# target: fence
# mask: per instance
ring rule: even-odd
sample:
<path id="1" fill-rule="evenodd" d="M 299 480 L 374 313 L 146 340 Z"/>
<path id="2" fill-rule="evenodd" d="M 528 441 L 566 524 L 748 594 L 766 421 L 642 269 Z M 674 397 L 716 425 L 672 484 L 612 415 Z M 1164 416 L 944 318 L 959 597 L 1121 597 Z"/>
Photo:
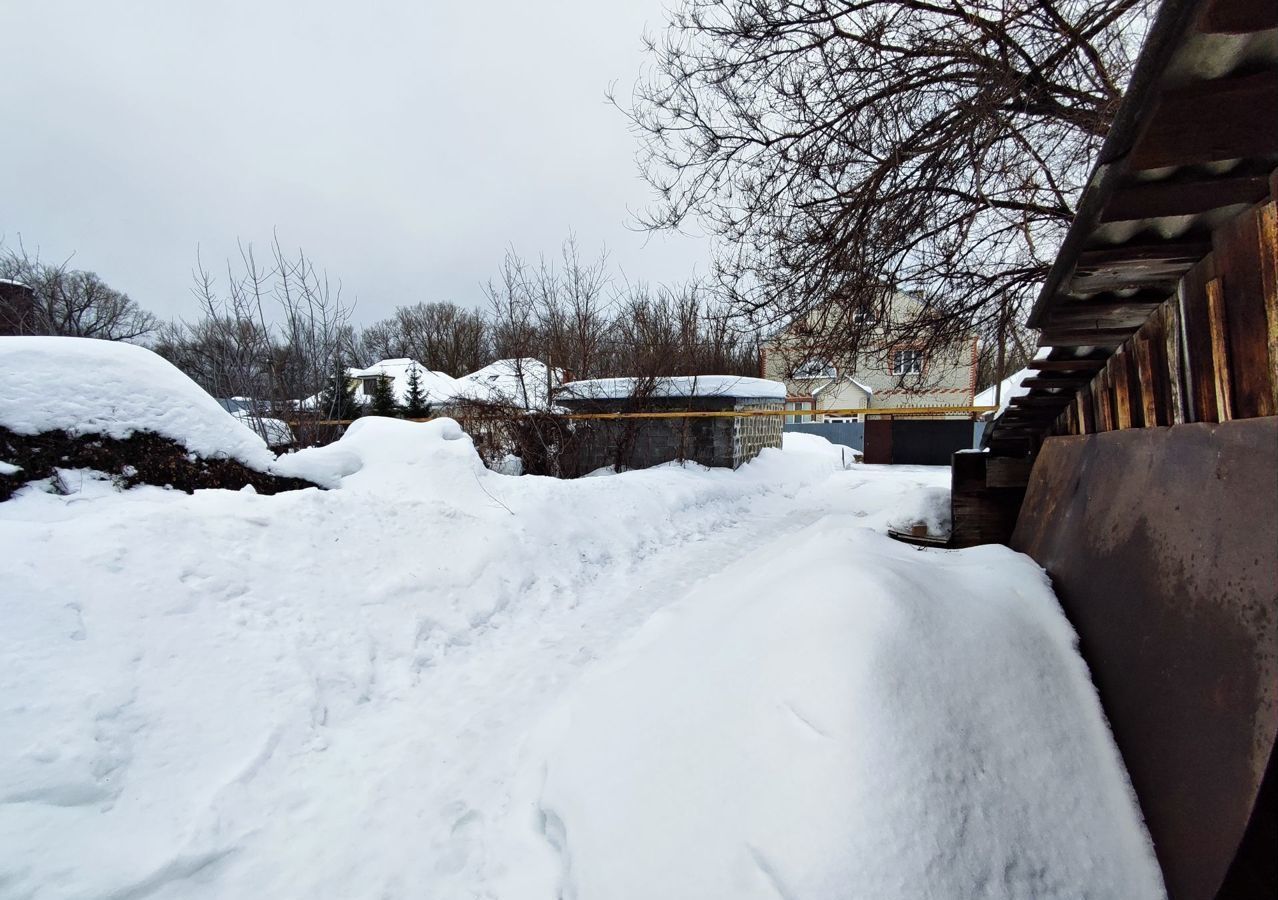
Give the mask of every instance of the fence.
<path id="1" fill-rule="evenodd" d="M 845 445 L 865 453 L 866 462 L 933 465 L 948 465 L 955 450 L 978 448 L 986 425 L 983 421 L 972 422 L 928 419 L 900 419 L 896 420 L 872 420 L 868 423 L 854 422 L 790 423 L 785 425 L 784 431 L 817 435 L 837 444 Z M 867 424 L 870 430 L 869 448 L 866 442 Z"/>

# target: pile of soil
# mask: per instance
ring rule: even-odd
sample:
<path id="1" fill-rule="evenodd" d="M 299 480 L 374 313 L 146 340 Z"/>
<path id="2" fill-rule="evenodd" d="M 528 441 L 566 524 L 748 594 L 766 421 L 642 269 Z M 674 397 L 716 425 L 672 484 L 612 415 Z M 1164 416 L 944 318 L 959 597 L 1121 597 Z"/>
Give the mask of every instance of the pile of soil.
<path id="1" fill-rule="evenodd" d="M 178 489 L 190 493 L 199 488 L 239 489 L 249 484 L 262 495 L 317 486 L 301 478 L 275 476 L 256 471 L 233 459 L 198 457 L 174 440 L 151 433 L 139 432 L 125 439 L 94 435 L 76 436 L 64 431 L 52 431 L 34 435 L 20 435 L 0 426 L 0 460 L 21 467 L 19 472 L 9 475 L 0 474 L 0 502 L 9 499 L 17 489 L 29 482 L 54 476 L 57 468 L 84 468 L 98 470 L 114 477 L 124 487 L 146 484 Z"/>

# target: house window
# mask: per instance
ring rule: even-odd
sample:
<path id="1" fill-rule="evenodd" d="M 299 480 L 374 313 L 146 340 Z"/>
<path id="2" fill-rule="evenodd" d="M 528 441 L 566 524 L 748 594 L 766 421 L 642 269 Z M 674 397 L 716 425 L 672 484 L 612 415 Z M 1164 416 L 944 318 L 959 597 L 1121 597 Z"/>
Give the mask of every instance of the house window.
<path id="1" fill-rule="evenodd" d="M 814 401 L 802 401 L 804 400 L 793 401 L 787 400 L 784 407 L 788 411 L 798 411 L 814 409 Z M 784 424 L 803 424 L 813 421 L 812 417 L 800 416 L 792 416 L 788 415 L 784 417 Z"/>
<path id="2" fill-rule="evenodd" d="M 893 351 L 891 361 L 892 365 L 891 374 L 898 375 L 923 374 L 924 358 L 922 350 L 916 349 L 900 349 Z"/>
<path id="3" fill-rule="evenodd" d="M 375 377 L 363 379 L 363 391 L 365 395 L 371 397 L 375 395 L 379 379 Z"/>
<path id="4" fill-rule="evenodd" d="M 816 359 L 803 363 L 794 370 L 793 379 L 831 378 L 837 377 L 837 368 L 828 361 Z"/>

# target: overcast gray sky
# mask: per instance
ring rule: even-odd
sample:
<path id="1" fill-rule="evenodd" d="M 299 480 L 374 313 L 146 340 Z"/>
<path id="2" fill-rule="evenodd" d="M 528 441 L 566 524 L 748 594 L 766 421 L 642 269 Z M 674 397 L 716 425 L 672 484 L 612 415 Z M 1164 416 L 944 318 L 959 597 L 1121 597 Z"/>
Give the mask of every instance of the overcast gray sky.
<path id="1" fill-rule="evenodd" d="M 662 0 L 492 0 L 484 3 L 332 0 L 8 0 L 0 4 L 4 72 L 0 79 L 0 234 L 9 246 L 21 239 L 53 260 L 75 252 L 74 267 L 91 269 L 163 317 L 194 313 L 188 289 L 197 246 L 207 260 L 225 258 L 238 237 L 265 245 L 276 228 L 285 246 L 301 246 L 358 300 L 357 320 L 367 323 L 401 304 L 430 299 L 480 304 L 479 283 L 494 274 L 508 243 L 527 256 L 555 252 L 571 228 L 588 252 L 605 243 L 631 280 L 678 280 L 707 268 L 708 245 L 702 238 L 642 235 L 627 228 L 629 209 L 640 209 L 650 197 L 633 164 L 634 141 L 621 114 L 603 101 L 610 82 L 626 98 L 642 63 L 641 34 L 664 23 Z"/>

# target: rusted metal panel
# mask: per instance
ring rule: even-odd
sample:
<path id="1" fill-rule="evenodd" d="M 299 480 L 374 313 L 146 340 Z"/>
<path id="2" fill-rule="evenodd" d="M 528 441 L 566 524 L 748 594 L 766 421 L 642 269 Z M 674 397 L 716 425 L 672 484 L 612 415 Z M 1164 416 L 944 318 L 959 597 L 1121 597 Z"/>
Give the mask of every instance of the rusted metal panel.
<path id="1" fill-rule="evenodd" d="M 1047 439 L 1037 459 L 1011 545 L 1033 557 L 1051 574 L 1060 602 L 1075 628 L 1149 827 L 1172 900 L 1205 900 L 1215 897 L 1247 827 L 1278 731 L 1278 436 L 1278 418 L 1268 417 Z"/>

